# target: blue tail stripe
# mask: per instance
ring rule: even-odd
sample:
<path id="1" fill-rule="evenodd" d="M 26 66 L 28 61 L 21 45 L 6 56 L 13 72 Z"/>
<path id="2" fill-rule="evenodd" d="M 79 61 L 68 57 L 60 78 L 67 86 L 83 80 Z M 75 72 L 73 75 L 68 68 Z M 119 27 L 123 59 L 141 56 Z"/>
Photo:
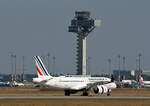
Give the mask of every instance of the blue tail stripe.
<path id="1" fill-rule="evenodd" d="M 42 68 L 42 67 L 39 62 L 36 56 L 34 58 L 36 62 L 37 62 L 39 67 L 40 67 L 41 70 Z M 46 75 L 43 71 L 41 72 L 45 75 Z"/>
<path id="2" fill-rule="evenodd" d="M 46 71 L 38 57 L 37 55 L 36 57 L 38 61 L 38 62 L 47 76 L 48 76 L 47 72 Z"/>

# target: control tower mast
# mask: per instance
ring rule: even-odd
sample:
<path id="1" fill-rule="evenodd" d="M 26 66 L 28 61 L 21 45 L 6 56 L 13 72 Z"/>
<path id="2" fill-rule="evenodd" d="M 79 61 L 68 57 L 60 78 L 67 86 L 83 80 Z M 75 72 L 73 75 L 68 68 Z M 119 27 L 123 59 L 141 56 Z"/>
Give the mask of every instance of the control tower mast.
<path id="1" fill-rule="evenodd" d="M 72 32 L 77 34 L 77 75 L 86 75 L 86 38 L 88 35 L 95 27 L 100 26 L 100 20 L 95 20 L 91 18 L 90 17 L 90 12 L 88 11 L 77 11 L 76 10 L 74 19 L 71 20 L 71 26 L 69 26 L 69 32 Z"/>

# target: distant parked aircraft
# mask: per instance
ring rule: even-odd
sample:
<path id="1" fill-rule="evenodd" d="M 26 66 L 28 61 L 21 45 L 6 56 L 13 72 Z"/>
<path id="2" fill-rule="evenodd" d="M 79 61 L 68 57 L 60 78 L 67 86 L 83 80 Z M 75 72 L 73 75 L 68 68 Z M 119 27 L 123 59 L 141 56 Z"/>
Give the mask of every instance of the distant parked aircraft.
<path id="1" fill-rule="evenodd" d="M 140 79 L 139 83 L 140 83 L 142 87 L 146 88 L 150 88 L 150 81 L 144 81 L 143 77 L 141 75 Z"/>

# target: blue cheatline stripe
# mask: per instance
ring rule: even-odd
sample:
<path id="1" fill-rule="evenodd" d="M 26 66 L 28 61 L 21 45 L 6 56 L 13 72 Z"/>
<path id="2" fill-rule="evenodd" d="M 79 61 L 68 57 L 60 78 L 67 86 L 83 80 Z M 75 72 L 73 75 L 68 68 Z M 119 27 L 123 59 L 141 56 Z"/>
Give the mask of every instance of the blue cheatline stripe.
<path id="1" fill-rule="evenodd" d="M 48 76 L 48 75 L 45 69 L 40 60 L 38 56 L 37 55 L 37 60 L 38 60 L 43 70 L 47 76 Z"/>

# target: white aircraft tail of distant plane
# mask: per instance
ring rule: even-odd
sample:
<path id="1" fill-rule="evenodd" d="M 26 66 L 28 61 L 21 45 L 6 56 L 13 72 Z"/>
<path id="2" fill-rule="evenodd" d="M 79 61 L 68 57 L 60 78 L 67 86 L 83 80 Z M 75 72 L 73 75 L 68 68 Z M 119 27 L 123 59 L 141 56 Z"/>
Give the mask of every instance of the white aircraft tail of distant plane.
<path id="1" fill-rule="evenodd" d="M 111 95 L 110 94 L 111 89 L 116 88 L 116 85 L 113 81 L 112 83 L 110 78 L 102 77 L 98 77 L 82 76 L 65 76 L 53 77 L 50 75 L 49 74 L 44 65 L 39 56 L 34 56 L 34 58 L 37 70 L 38 76 L 38 78 L 33 78 L 33 82 L 42 83 L 42 85 L 44 81 L 44 85 L 48 86 L 52 88 L 64 90 L 65 91 L 65 95 L 68 96 L 72 93 L 75 93 L 79 91 L 83 91 L 83 96 L 87 96 L 89 90 L 93 90 L 95 94 L 102 94 L 107 93 L 107 95 Z"/>
<path id="2" fill-rule="evenodd" d="M 150 81 L 144 81 L 143 77 L 141 75 L 139 82 L 140 84 L 141 82 L 142 87 L 146 88 L 150 88 Z"/>

